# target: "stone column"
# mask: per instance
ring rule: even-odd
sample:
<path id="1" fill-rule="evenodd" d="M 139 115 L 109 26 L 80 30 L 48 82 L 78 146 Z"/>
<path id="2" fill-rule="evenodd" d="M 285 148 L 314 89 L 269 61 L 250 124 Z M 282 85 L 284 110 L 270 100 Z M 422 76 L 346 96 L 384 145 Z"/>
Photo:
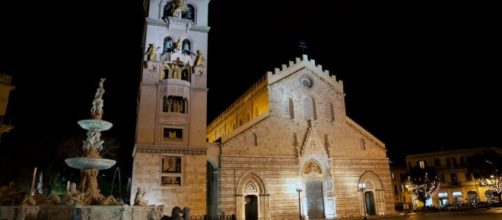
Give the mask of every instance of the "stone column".
<path id="1" fill-rule="evenodd" d="M 243 209 L 244 199 L 243 195 L 241 194 L 235 194 L 235 199 L 236 203 L 235 212 L 237 220 L 245 220 L 245 214 Z"/>
<path id="2" fill-rule="evenodd" d="M 259 197 L 260 204 L 259 211 L 259 220 L 269 220 L 271 219 L 270 215 L 269 206 L 269 194 L 260 194 Z"/>

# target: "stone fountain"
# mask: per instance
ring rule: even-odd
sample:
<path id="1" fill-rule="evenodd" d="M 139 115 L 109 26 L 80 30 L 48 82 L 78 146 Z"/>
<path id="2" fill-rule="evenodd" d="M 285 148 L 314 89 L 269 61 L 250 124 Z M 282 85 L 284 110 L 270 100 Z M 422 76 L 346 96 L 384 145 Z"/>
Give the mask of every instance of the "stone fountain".
<path id="1" fill-rule="evenodd" d="M 78 121 L 78 123 L 83 129 L 87 130 L 87 137 L 83 144 L 83 157 L 68 158 L 65 161 L 67 165 L 73 168 L 81 170 L 82 174 L 82 178 L 79 185 L 79 189 L 83 194 L 78 199 L 77 203 L 84 205 L 92 205 L 96 204 L 103 205 L 117 205 L 120 203 L 112 197 L 104 197 L 99 191 L 97 177 L 100 170 L 110 169 L 117 161 L 103 158 L 99 155 L 103 148 L 104 141 L 100 138 L 102 131 L 108 130 L 112 127 L 112 123 L 102 120 L 103 112 L 103 101 L 102 97 L 105 91 L 103 85 L 105 80 L 103 77 L 100 82 L 93 101 L 91 111 L 91 119 L 86 119 Z"/>
<path id="2" fill-rule="evenodd" d="M 54 195 L 42 198 L 39 196 L 28 195 L 22 198 L 23 193 L 19 192 L 14 183 L 10 183 L 8 187 L 0 187 L 0 202 L 4 201 L 1 196 L 7 192 L 17 197 L 14 201 L 4 206 L 0 204 L 0 219 L 24 220 L 27 219 L 40 219 L 63 220 L 72 219 L 91 220 L 95 219 L 122 220 L 131 220 L 160 219 L 164 212 L 164 206 L 149 205 L 143 198 L 144 192 L 136 197 L 134 206 L 127 205 L 111 196 L 106 197 L 101 194 L 98 185 L 97 177 L 100 170 L 108 169 L 115 165 L 116 161 L 109 159 L 102 158 L 100 154 L 103 148 L 104 141 L 101 138 L 101 132 L 108 130 L 112 127 L 112 123 L 102 120 L 103 112 L 103 101 L 102 97 L 105 91 L 103 87 L 105 79 L 101 79 L 91 109 L 91 119 L 80 120 L 78 123 L 83 129 L 87 130 L 87 137 L 83 144 L 83 157 L 69 158 L 65 160 L 66 164 L 73 168 L 81 170 L 82 176 L 80 183 L 78 187 L 73 182 L 67 193 L 62 199 Z"/>

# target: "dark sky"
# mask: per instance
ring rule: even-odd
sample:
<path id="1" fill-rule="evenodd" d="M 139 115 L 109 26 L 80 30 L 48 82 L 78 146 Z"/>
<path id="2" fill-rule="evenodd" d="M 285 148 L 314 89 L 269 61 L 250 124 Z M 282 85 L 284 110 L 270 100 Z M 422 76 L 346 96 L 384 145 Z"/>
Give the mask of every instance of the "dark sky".
<path id="1" fill-rule="evenodd" d="M 354 0 L 322 1 L 281 1 L 259 0 L 252 1 L 212 0 L 210 4 L 210 27 L 208 65 L 209 82 L 208 119 L 213 118 L 267 71 L 299 56 L 298 42 L 303 39 L 308 43 L 308 55 L 344 81 L 348 115 L 387 144 L 390 158 L 398 162 L 405 154 L 434 150 L 489 146 L 502 146 L 501 134 L 502 110 L 500 106 L 502 89 L 498 80 L 500 57 L 499 13 L 494 5 L 477 2 L 466 2 Z M 76 124 L 77 120 L 86 118 L 100 77 L 107 77 L 104 112 L 104 119 L 114 122 L 114 128 L 102 135 L 120 144 L 119 163 L 126 168 L 130 167 L 136 120 L 136 105 L 141 68 L 143 19 L 142 2 L 129 0 L 120 2 L 91 0 L 87 1 L 0 1 L 0 71 L 14 76 L 17 89 L 12 93 L 8 118 L 17 128 L 3 137 L 4 158 L 23 158 L 31 166 L 45 161 L 38 156 L 48 153 L 57 141 L 85 134 Z"/>

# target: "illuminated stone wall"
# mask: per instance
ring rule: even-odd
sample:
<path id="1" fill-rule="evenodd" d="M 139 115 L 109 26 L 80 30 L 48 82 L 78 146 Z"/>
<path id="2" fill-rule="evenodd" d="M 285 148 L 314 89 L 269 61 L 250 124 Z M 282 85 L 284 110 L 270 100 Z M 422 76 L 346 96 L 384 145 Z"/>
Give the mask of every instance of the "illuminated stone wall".
<path id="1" fill-rule="evenodd" d="M 209 142 L 214 142 L 220 138 L 229 134 L 240 127 L 269 111 L 268 91 L 266 78 L 262 78 L 240 97 L 221 114 L 207 126 L 207 138 Z"/>
<path id="2" fill-rule="evenodd" d="M 189 207 L 192 211 L 192 215 L 202 215 L 206 214 L 206 170 L 207 156 L 204 150 L 188 152 L 170 149 L 164 149 L 158 148 L 154 150 L 150 147 L 141 147 L 136 149 L 135 162 L 133 167 L 135 175 L 133 186 L 137 186 L 141 186 L 147 193 L 145 197 L 150 205 L 164 205 L 166 214 L 170 214 L 172 209 L 176 206 L 182 207 Z M 166 186 L 162 184 L 162 178 L 165 174 L 162 173 L 162 157 L 165 155 L 180 155 L 183 159 L 182 169 L 184 170 L 180 176 L 182 181 L 180 186 L 172 184 Z M 136 187 L 131 190 L 133 200 L 137 189 Z"/>
<path id="3" fill-rule="evenodd" d="M 311 60 L 304 57 L 267 75 L 268 89 L 269 111 L 252 120 L 222 137 L 222 149 L 220 161 L 220 212 L 237 214 L 238 219 L 243 219 L 244 202 L 243 197 L 247 195 L 258 195 L 260 219 L 292 219 L 298 217 L 298 195 L 296 189 L 301 188 L 302 215 L 308 214 L 305 182 L 312 180 L 321 181 L 323 189 L 324 215 L 328 218 L 363 216 L 362 194 L 358 189 L 358 183 L 363 182 L 368 184 L 368 190 L 375 195 L 376 215 L 394 215 L 394 206 L 389 167 L 385 145 L 356 123 L 346 116 L 343 88 L 342 83 L 324 71 Z M 314 171 L 308 168 L 313 162 L 319 171 Z M 304 103 L 312 103 L 310 110 Z"/>

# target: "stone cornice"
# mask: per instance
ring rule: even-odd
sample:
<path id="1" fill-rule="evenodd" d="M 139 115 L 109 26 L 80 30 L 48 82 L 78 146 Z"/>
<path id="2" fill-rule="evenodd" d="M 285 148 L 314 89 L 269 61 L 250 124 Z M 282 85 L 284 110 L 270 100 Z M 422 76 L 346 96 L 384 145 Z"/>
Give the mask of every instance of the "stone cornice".
<path id="1" fill-rule="evenodd" d="M 202 155 L 206 155 L 207 153 L 207 147 L 190 147 L 184 146 L 176 147 L 170 146 L 148 145 L 136 145 L 134 150 L 134 154 L 137 153 L 170 153 L 181 154 Z"/>

